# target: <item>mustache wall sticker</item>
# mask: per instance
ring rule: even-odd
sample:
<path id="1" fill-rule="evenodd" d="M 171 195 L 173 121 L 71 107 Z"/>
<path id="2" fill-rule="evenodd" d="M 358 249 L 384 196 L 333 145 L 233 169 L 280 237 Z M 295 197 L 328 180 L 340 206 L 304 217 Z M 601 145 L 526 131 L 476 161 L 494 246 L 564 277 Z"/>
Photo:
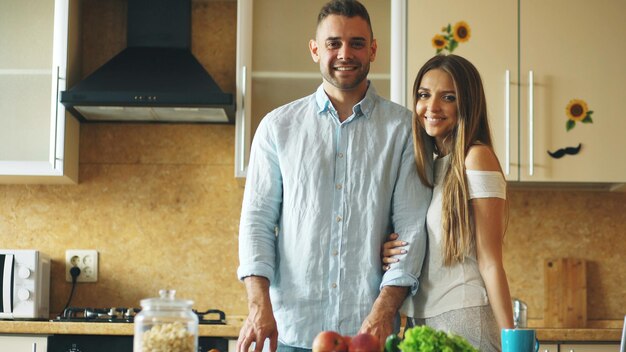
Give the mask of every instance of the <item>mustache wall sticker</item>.
<path id="1" fill-rule="evenodd" d="M 576 147 L 568 147 L 559 149 L 553 152 L 549 151 L 546 152 L 553 158 L 558 159 L 566 155 L 575 155 L 579 153 L 583 144 L 579 143 L 580 144 Z"/>

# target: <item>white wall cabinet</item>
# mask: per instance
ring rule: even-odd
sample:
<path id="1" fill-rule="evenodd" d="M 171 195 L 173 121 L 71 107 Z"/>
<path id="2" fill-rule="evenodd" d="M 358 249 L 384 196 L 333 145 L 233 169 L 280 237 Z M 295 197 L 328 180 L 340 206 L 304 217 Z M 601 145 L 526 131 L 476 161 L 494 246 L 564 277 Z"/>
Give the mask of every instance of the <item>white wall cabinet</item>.
<path id="1" fill-rule="evenodd" d="M 47 352 L 47 343 L 48 337 L 41 335 L 0 335 L 0 343 L 1 351 L 22 352 Z"/>
<path id="2" fill-rule="evenodd" d="M 407 2 L 407 105 L 412 105 L 412 87 L 414 78 L 422 64 L 437 52 L 431 41 L 436 34 L 444 34 L 441 28 L 464 21 L 471 31 L 467 40 L 459 42 L 453 53 L 466 57 L 475 64 L 481 73 L 488 101 L 488 110 L 496 150 L 508 181 L 551 183 L 625 183 L 626 177 L 626 140 L 622 137 L 626 129 L 626 122 L 619 102 L 626 101 L 626 90 L 622 86 L 626 79 L 626 71 L 622 62 L 626 49 L 614 42 L 626 29 L 622 16 L 626 9 L 626 2 L 614 0 L 601 0 L 594 2 L 579 0 L 505 0 L 412 0 Z M 580 99 L 587 105 L 582 114 L 572 114 L 574 119 L 585 119 L 584 111 L 591 111 L 591 123 L 569 122 L 575 126 L 568 131 L 566 127 L 569 119 L 566 108 L 573 99 Z M 577 155 L 566 155 L 558 159 L 552 157 L 547 153 L 578 146 L 583 145 Z"/>
<path id="3" fill-rule="evenodd" d="M 318 11 L 328 0 L 303 1 L 283 0 L 238 0 L 237 69 L 237 96 L 235 177 L 245 177 L 251 140 L 260 121 L 268 112 L 284 104 L 313 93 L 322 80 L 318 65 L 313 62 L 309 53 L 308 40 L 314 38 Z M 378 53 L 375 61 L 371 66 L 369 77 L 380 95 L 389 97 L 390 22 L 391 0 L 363 0 L 362 3 L 367 7 L 372 23 L 374 35 L 378 40 Z"/>
<path id="4" fill-rule="evenodd" d="M 78 142 L 79 126 L 77 121 L 65 112 L 63 105 L 59 103 L 59 92 L 65 89 L 68 77 L 73 73 L 67 68 L 79 65 L 71 65 L 78 54 L 68 43 L 78 43 L 76 30 L 79 0 L 48 0 L 36 1 L 4 0 L 0 3 L 0 52 L 0 183 L 76 183 L 78 175 Z"/>

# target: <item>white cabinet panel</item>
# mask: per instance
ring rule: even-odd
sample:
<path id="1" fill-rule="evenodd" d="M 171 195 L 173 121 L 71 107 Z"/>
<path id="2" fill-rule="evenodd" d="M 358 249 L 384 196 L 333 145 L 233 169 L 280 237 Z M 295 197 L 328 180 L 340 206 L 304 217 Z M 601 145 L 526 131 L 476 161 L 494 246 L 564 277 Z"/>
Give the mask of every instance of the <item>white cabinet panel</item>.
<path id="1" fill-rule="evenodd" d="M 540 343 L 540 345 L 539 352 L 559 352 L 557 344 L 548 344 Z"/>
<path id="2" fill-rule="evenodd" d="M 626 23 L 622 15 L 626 10 L 626 1 L 602 0 L 591 2 L 580 0 L 522 0 L 520 4 L 520 104 L 521 145 L 525 145 L 521 150 L 522 168 L 519 179 L 527 181 L 606 182 L 626 182 L 626 144 L 623 134 L 626 129 L 626 120 L 618 102 L 626 101 L 626 91 L 622 86 L 626 78 L 623 60 L 626 49 L 619 45 L 612 45 L 612 40 L 626 32 Z M 565 108 L 572 99 L 582 99 L 592 113 L 593 123 L 576 122 L 575 127 L 568 131 L 566 127 L 568 119 Z M 547 152 L 582 145 L 579 154 L 555 159 L 549 156 Z M 534 120 L 532 132 L 529 126 L 532 107 Z M 533 86 L 529 81 L 533 71 Z M 534 168 L 531 176 L 531 164 Z"/>
<path id="3" fill-rule="evenodd" d="M 58 101 L 58 92 L 66 88 L 69 40 L 77 36 L 68 32 L 71 23 L 75 27 L 77 14 L 77 0 L 46 0 L 38 1 L 2 0 L 0 4 L 0 46 L 6 50 L 0 50 L 0 183 L 75 183 L 77 179 L 77 167 L 78 125 Z"/>
<path id="4" fill-rule="evenodd" d="M 21 352 L 47 352 L 47 336 L 27 335 L 0 335 L 0 345 L 2 351 Z"/>

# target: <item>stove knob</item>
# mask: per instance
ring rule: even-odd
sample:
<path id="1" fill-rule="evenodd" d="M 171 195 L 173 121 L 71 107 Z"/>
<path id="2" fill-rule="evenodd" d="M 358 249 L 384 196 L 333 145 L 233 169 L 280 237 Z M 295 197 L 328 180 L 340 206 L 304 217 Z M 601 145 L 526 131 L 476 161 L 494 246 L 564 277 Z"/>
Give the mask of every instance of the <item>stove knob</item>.
<path id="1" fill-rule="evenodd" d="M 27 301 L 30 297 L 30 292 L 28 289 L 20 288 L 18 291 L 18 298 L 22 301 Z"/>
<path id="2" fill-rule="evenodd" d="M 18 271 L 18 276 L 23 279 L 28 279 L 26 278 L 30 277 L 31 272 L 28 268 L 24 267 L 20 267 Z"/>

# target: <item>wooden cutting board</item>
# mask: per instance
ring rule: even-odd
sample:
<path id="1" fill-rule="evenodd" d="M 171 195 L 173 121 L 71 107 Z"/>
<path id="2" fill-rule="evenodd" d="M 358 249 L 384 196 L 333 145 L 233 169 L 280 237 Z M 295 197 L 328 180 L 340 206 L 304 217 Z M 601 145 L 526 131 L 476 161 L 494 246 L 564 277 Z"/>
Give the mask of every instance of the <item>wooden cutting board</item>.
<path id="1" fill-rule="evenodd" d="M 545 327 L 554 328 L 582 328 L 586 327 L 587 317 L 587 294 L 586 271 L 586 261 L 582 259 L 566 258 L 557 258 L 555 259 L 546 259 L 544 265 L 544 278 L 545 282 L 544 305 L 544 323 Z"/>

